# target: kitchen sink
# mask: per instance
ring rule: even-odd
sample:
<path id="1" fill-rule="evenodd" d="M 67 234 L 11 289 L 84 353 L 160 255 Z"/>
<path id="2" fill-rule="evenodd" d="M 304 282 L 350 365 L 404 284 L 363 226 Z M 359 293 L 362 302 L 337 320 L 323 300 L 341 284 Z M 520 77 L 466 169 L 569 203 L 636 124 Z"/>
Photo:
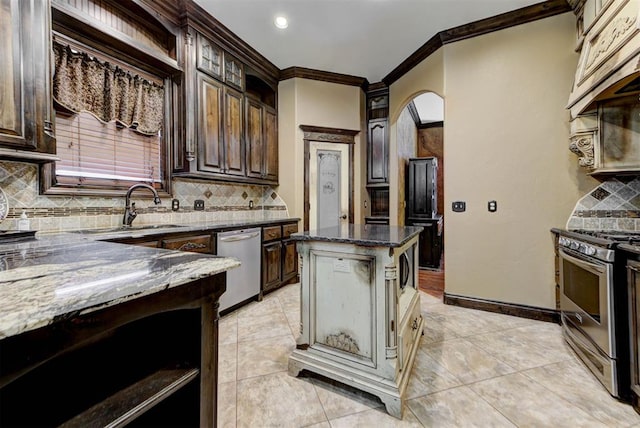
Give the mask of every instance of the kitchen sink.
<path id="1" fill-rule="evenodd" d="M 160 224 L 158 225 L 129 226 L 120 226 L 112 228 L 93 229 L 89 229 L 73 231 L 73 233 L 86 234 L 103 234 L 125 232 L 130 232 L 161 229 L 178 228 L 184 226 L 172 224 Z"/>

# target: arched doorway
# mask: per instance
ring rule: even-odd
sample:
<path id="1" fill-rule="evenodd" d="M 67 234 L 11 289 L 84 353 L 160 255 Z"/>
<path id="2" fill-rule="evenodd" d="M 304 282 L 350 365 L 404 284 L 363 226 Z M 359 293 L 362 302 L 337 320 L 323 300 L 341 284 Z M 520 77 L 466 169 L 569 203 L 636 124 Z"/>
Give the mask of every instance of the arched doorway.
<path id="1" fill-rule="evenodd" d="M 426 92 L 416 96 L 407 103 L 396 121 L 396 145 L 398 165 L 398 224 L 417 225 L 424 227 L 420 241 L 420 288 L 429 293 L 441 297 L 444 290 L 444 183 L 443 179 L 444 161 L 443 139 L 444 135 L 444 99 L 433 92 Z"/>

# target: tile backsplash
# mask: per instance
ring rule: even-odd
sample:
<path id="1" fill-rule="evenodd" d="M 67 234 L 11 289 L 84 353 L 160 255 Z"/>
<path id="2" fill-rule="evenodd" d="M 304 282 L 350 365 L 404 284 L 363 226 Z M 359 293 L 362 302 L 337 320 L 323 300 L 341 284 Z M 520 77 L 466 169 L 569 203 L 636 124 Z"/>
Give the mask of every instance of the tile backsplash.
<path id="1" fill-rule="evenodd" d="M 134 222 L 138 225 L 151 224 L 178 224 L 222 220 L 251 220 L 276 219 L 288 217 L 287 207 L 275 190 L 268 186 L 229 184 L 223 184 L 191 180 L 173 180 L 172 185 L 173 198 L 179 201 L 180 207 L 178 211 L 171 211 L 171 199 L 163 198 L 161 204 L 156 206 L 150 199 L 138 199 L 133 197 L 139 215 Z M 9 161 L 0 161 L 0 187 L 8 197 L 9 209 L 6 219 L 0 223 L 0 230 L 17 229 L 17 221 L 24 210 L 30 220 L 30 229 L 42 231 L 57 231 L 119 226 L 124 212 L 125 198 L 45 196 L 38 194 L 38 166 L 33 164 Z M 205 205 L 205 211 L 194 211 L 194 201 L 198 199 L 203 200 Z M 251 200 L 253 207 L 249 207 Z"/>
<path id="2" fill-rule="evenodd" d="M 622 176 L 610 179 L 602 183 L 597 187 L 578 201 L 567 223 L 567 230 L 611 230 L 640 231 L 640 177 L 630 176 Z"/>

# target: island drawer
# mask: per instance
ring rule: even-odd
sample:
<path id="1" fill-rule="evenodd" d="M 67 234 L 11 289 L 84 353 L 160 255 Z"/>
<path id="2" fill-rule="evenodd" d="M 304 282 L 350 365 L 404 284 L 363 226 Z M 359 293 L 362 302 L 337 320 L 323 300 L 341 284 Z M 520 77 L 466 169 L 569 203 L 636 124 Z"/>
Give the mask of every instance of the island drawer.
<path id="1" fill-rule="evenodd" d="M 405 319 L 398 336 L 398 358 L 401 369 L 404 369 L 408 361 L 412 347 L 415 341 L 419 340 L 420 336 L 422 333 L 422 316 L 420 310 L 419 300 L 417 300 L 418 304 L 414 304 L 412 310 L 406 314 Z"/>
<path id="2" fill-rule="evenodd" d="M 266 242 L 279 239 L 282 237 L 281 225 L 277 225 L 279 226 L 275 226 L 263 227 L 263 242 Z"/>

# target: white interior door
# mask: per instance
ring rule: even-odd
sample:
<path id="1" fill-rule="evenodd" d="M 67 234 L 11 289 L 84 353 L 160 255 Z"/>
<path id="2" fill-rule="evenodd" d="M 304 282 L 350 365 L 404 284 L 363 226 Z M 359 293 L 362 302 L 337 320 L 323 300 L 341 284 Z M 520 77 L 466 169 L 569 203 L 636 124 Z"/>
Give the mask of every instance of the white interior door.
<path id="1" fill-rule="evenodd" d="M 309 215 L 309 228 L 313 230 L 329 227 L 334 227 L 348 224 L 349 208 L 349 146 L 345 144 L 325 143 L 311 141 L 310 146 L 309 179 L 309 200 L 310 204 Z"/>

